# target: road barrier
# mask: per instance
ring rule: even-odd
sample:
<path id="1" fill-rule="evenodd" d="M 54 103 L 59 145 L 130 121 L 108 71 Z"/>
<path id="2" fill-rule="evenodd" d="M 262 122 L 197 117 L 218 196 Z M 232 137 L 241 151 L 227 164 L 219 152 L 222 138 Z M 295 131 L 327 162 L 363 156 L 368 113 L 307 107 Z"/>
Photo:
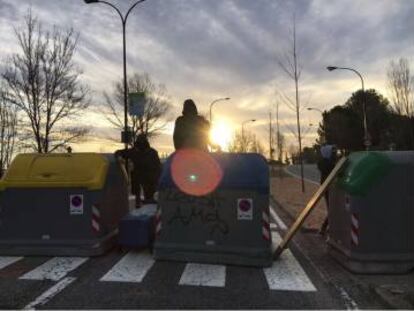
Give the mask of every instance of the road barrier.
<path id="1" fill-rule="evenodd" d="M 176 260 L 180 261 L 259 266 L 268 266 L 272 265 L 271 238 L 269 220 L 269 174 L 266 160 L 258 154 L 209 153 L 193 150 L 180 150 L 170 157 L 165 164 L 159 187 L 159 204 L 156 219 L 156 232 L 157 236 L 154 249 L 154 255 L 156 259 Z"/>
<path id="2" fill-rule="evenodd" d="M 91 153 L 69 154 L 21 154 L 16 157 L 4 177 L 0 182 L 0 255 L 14 255 L 87 256 L 100 255 L 114 245 L 119 221 L 128 211 L 128 199 L 126 174 L 117 160 L 111 155 L 106 155 Z"/>
<path id="3" fill-rule="evenodd" d="M 342 264 L 351 271 L 358 273 L 406 273 L 414 267 L 414 219 L 413 215 L 414 199 L 413 193 L 414 185 L 414 152 L 408 152 L 360 152 L 351 154 L 348 159 L 349 164 L 334 184 L 330 192 L 329 217 L 329 252 Z"/>

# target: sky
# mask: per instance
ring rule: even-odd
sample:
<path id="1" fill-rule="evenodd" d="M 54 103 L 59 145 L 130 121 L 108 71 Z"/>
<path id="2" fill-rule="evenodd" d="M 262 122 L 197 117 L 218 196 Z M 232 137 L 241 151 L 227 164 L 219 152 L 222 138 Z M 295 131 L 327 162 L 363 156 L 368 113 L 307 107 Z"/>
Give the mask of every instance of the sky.
<path id="1" fill-rule="evenodd" d="M 323 110 L 344 103 L 362 84 L 353 72 L 342 70 L 328 72 L 325 67 L 331 65 L 356 68 L 364 78 L 366 88 L 374 88 L 384 95 L 388 95 L 386 73 L 390 61 L 403 57 L 414 63 L 414 1 L 402 0 L 221 0 L 147 0 L 132 10 L 127 23 L 127 74 L 147 72 L 154 81 L 166 85 L 173 106 L 166 129 L 152 143 L 162 154 L 173 151 L 172 132 L 174 119 L 181 113 L 183 100 L 193 98 L 202 113 L 207 114 L 211 101 L 229 96 L 231 100 L 217 103 L 213 109 L 214 122 L 227 124 L 233 131 L 240 130 L 241 122 L 254 118 L 257 122 L 246 124 L 246 129 L 254 133 L 266 148 L 267 144 L 269 111 L 275 111 L 275 104 L 279 103 L 281 129 L 287 139 L 287 145 L 296 145 L 291 129 L 295 126 L 295 114 L 280 98 L 280 94 L 294 96 L 294 82 L 282 71 L 277 62 L 291 49 L 293 17 L 296 21 L 298 57 L 302 69 L 300 83 L 301 116 L 305 145 L 312 145 L 316 137 L 317 125 L 321 118 L 320 112 L 306 110 L 311 106 Z M 83 0 L 0 0 L 0 63 L 4 64 L 11 53 L 19 52 L 13 28 L 22 26 L 25 15 L 30 8 L 47 29 L 56 26 L 64 29 L 72 27 L 81 34 L 74 60 L 83 70 L 82 79 L 92 90 L 92 107 L 77 121 L 93 128 L 87 140 L 74 146 L 74 151 L 110 152 L 122 146 L 107 140 L 109 136 L 120 136 L 102 116 L 103 92 L 111 90 L 114 82 L 122 78 L 122 31 L 120 19 L 114 10 L 103 4 L 85 4 Z M 125 13 L 135 1 L 125 0 L 108 0 Z"/>

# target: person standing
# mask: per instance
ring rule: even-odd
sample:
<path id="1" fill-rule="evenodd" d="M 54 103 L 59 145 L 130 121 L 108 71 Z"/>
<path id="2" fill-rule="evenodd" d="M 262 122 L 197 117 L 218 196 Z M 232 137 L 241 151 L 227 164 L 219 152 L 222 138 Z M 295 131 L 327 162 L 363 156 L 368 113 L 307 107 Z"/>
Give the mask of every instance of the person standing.
<path id="1" fill-rule="evenodd" d="M 334 168 L 336 164 L 336 149 L 334 145 L 325 144 L 321 146 L 320 151 L 320 158 L 317 164 L 317 166 L 320 172 L 320 185 L 324 182 L 330 174 Z M 326 232 L 328 227 L 328 217 L 326 217 L 320 229 L 319 233 L 323 236 Z M 329 192 L 327 188 L 324 195 L 327 207 L 329 212 Z"/>
<path id="2" fill-rule="evenodd" d="M 201 150 L 208 151 L 209 141 L 209 137 L 210 123 L 203 117 L 198 114 L 197 107 L 192 99 L 187 99 L 184 103 L 183 108 L 182 115 L 176 119 L 175 124 L 173 136 L 174 146 L 176 150 L 184 148 L 192 148 Z"/>
<path id="3" fill-rule="evenodd" d="M 131 187 L 131 191 L 136 197 L 136 208 L 141 207 L 141 187 L 144 193 L 144 200 L 142 203 L 155 203 L 154 197 L 158 184 L 161 172 L 161 164 L 158 153 L 155 149 L 151 147 L 145 135 L 140 133 L 135 140 L 133 148 L 125 150 L 125 149 L 115 151 L 115 156 L 118 157 L 127 158 L 132 161 L 133 165 Z"/>

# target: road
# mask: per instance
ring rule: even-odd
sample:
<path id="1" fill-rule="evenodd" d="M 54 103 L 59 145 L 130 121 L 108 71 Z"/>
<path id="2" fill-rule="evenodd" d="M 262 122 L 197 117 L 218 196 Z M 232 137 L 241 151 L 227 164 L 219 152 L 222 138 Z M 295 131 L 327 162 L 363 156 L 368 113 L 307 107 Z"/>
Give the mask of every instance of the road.
<path id="1" fill-rule="evenodd" d="M 316 164 L 305 164 L 304 167 L 304 177 L 309 181 L 319 183 L 320 181 L 320 174 L 317 168 Z M 300 172 L 300 165 L 291 165 L 285 168 L 285 170 L 292 175 L 300 178 L 301 173 Z"/>
<path id="2" fill-rule="evenodd" d="M 282 309 L 327 309 L 385 308 L 369 288 L 357 285 L 349 275 L 325 253 L 325 244 L 322 238 L 316 235 L 308 235 L 300 233 L 290 246 L 270 268 L 258 268 L 234 266 L 204 265 L 180 262 L 154 261 L 148 251 L 135 251 L 125 252 L 115 249 L 103 256 L 94 258 L 34 257 L 0 257 L 0 308 L 17 309 L 26 308 L 53 309 L 72 308 L 103 309 L 112 308 L 121 309 L 184 308 L 235 309 L 239 308 Z M 273 204 L 272 227 L 273 242 L 276 246 L 290 221 L 286 214 Z"/>

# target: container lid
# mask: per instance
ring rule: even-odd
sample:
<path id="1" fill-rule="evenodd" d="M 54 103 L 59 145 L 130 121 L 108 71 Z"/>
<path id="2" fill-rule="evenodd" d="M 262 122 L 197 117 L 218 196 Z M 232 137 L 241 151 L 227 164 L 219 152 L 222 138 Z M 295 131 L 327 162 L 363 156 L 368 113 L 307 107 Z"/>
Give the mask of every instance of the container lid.
<path id="1" fill-rule="evenodd" d="M 384 178 L 384 177 L 390 170 L 394 164 L 393 162 L 386 153 L 378 152 L 354 152 L 348 158 L 348 163 L 345 170 L 339 175 L 338 182 L 339 186 L 341 187 L 349 193 L 353 195 L 365 196 L 375 184 Z"/>
<path id="2" fill-rule="evenodd" d="M 93 190 L 102 189 L 104 185 L 108 169 L 109 163 L 106 157 L 100 154 L 94 153 L 65 153 L 63 154 L 20 154 L 16 156 L 0 183 L 0 191 L 9 188 L 71 188 L 75 187 L 86 188 Z"/>
<path id="3" fill-rule="evenodd" d="M 218 189 L 223 190 L 249 190 L 267 194 L 269 191 L 269 170 L 265 159 L 261 155 L 252 153 L 209 153 L 208 155 L 215 161 L 222 171 L 221 179 L 218 185 Z M 171 167 L 172 161 L 177 152 L 176 152 L 167 160 L 163 167 L 163 172 L 160 181 L 160 189 L 169 188 L 176 188 L 177 186 L 174 181 Z M 188 161 L 186 165 L 191 166 Z M 196 175 L 194 180 L 197 181 Z M 192 178 L 191 174 L 188 178 Z"/>

